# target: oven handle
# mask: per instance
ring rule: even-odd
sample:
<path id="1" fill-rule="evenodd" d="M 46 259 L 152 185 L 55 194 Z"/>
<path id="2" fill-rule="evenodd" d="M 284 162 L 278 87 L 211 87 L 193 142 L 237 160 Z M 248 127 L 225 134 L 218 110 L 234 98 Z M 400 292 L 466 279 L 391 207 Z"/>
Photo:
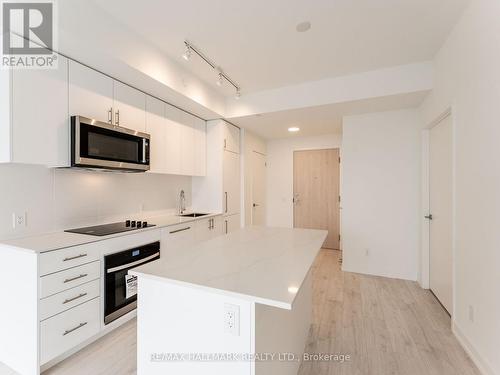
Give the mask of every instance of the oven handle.
<path id="1" fill-rule="evenodd" d="M 129 263 L 125 265 L 114 267 L 107 270 L 107 274 L 119 271 L 125 269 L 130 268 L 148 261 L 151 260 L 160 255 L 160 252 L 158 252 L 154 254 L 145 258 Z"/>

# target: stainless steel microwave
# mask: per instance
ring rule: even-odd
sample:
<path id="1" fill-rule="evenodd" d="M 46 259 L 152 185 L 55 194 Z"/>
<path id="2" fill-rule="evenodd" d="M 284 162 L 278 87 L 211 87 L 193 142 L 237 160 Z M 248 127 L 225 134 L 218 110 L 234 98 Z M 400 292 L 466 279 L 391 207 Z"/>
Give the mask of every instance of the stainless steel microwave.
<path id="1" fill-rule="evenodd" d="M 150 169 L 150 135 L 133 130 L 87 118 L 82 116 L 71 116 L 71 166 L 74 167 L 116 170 L 131 172 L 143 172 Z"/>

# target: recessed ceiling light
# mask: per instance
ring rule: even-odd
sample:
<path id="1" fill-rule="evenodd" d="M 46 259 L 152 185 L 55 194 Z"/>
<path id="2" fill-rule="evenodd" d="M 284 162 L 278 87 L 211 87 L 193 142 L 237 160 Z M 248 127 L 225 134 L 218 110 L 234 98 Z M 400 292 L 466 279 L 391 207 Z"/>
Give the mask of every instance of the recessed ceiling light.
<path id="1" fill-rule="evenodd" d="M 298 24 L 297 23 L 296 30 L 298 32 L 306 32 L 306 31 L 310 30 L 311 26 L 311 22 L 307 21 L 305 21 Z"/>
<path id="2" fill-rule="evenodd" d="M 298 292 L 299 288 L 294 286 L 292 286 L 288 288 L 289 293 L 294 294 L 296 294 Z"/>
<path id="3" fill-rule="evenodd" d="M 291 132 L 296 132 L 300 131 L 300 128 L 298 127 L 292 127 L 288 128 L 288 131 Z"/>

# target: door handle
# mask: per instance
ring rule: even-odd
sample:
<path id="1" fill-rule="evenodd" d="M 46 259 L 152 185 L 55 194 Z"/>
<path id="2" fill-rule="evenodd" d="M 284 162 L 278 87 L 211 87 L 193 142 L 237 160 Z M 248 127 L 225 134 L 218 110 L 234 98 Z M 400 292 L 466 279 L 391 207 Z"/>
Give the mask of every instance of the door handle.
<path id="1" fill-rule="evenodd" d="M 425 219 L 432 220 L 433 220 L 433 215 L 431 214 L 428 215 L 427 216 L 426 214 Z"/>
<path id="2" fill-rule="evenodd" d="M 253 203 L 253 207 L 258 207 L 259 205 L 260 204 Z"/>
<path id="3" fill-rule="evenodd" d="M 229 193 L 225 192 L 225 213 L 229 212 L 228 211 L 228 194 Z"/>
<path id="4" fill-rule="evenodd" d="M 225 234 L 229 233 L 228 232 L 228 222 L 229 221 L 225 220 Z"/>

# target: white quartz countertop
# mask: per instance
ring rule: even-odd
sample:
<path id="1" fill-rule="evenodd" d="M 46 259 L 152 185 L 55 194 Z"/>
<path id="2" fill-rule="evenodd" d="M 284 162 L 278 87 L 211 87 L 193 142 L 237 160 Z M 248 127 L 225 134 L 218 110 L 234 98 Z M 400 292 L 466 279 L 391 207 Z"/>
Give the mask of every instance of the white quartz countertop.
<path id="1" fill-rule="evenodd" d="M 247 227 L 224 236 L 220 236 L 185 249 L 175 254 L 133 269 L 130 273 L 139 276 L 199 289 L 204 289 L 210 292 L 227 294 L 262 304 L 291 310 L 296 295 L 308 273 L 327 235 L 327 231 L 319 230 L 261 227 Z"/>
<path id="2" fill-rule="evenodd" d="M 26 251 L 38 253 L 44 252 L 101 241 L 112 238 L 134 234 L 146 231 L 155 230 L 160 228 L 194 221 L 212 217 L 221 214 L 210 214 L 194 218 L 190 217 L 181 217 L 177 215 L 169 214 L 137 218 L 137 220 L 146 220 L 150 224 L 154 224 L 155 226 L 131 231 L 118 233 L 106 236 L 96 236 L 72 233 L 61 231 L 39 235 L 9 240 L 0 240 L 0 246 L 4 245 Z"/>

